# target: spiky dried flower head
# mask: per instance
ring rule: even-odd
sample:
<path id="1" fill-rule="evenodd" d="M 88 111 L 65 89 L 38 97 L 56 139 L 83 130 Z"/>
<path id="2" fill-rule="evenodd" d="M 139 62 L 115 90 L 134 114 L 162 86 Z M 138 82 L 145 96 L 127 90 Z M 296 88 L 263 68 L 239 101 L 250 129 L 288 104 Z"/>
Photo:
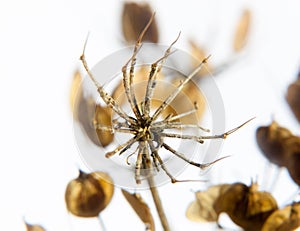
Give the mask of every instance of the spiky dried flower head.
<path id="1" fill-rule="evenodd" d="M 182 122 L 185 117 L 195 113 L 199 109 L 198 100 L 193 93 L 188 98 L 193 100 L 193 107 L 187 111 L 176 113 L 172 113 L 172 104 L 188 86 L 193 86 L 190 84 L 192 79 L 203 67 L 207 63 L 210 56 L 205 57 L 192 72 L 185 77 L 174 82 L 173 89 L 167 87 L 162 91 L 169 92 L 158 103 L 154 96 L 160 82 L 161 74 L 168 57 L 174 53 L 173 47 L 179 38 L 180 34 L 178 36 L 165 51 L 164 55 L 151 64 L 148 71 L 143 95 L 139 96 L 139 88 L 137 88 L 135 82 L 137 70 L 137 55 L 141 49 L 143 37 L 147 30 L 150 26 L 154 18 L 154 13 L 141 33 L 135 44 L 131 56 L 122 68 L 122 84 L 124 95 L 129 105 L 129 109 L 125 109 L 119 99 L 115 98 L 114 94 L 110 94 L 101 83 L 99 83 L 87 64 L 85 53 L 86 43 L 83 52 L 80 58 L 85 69 L 89 77 L 95 85 L 100 96 L 106 106 L 110 107 L 115 115 L 110 126 L 100 123 L 94 124 L 96 129 L 105 131 L 109 131 L 114 134 L 131 134 L 130 138 L 108 152 L 104 155 L 108 158 L 114 157 L 116 155 L 122 155 L 129 154 L 130 157 L 135 157 L 134 166 L 135 164 L 134 176 L 136 184 L 141 184 L 142 179 L 152 176 L 162 169 L 171 180 L 172 183 L 181 182 L 187 180 L 177 180 L 166 166 L 164 160 L 159 153 L 162 150 L 166 151 L 189 164 L 197 167 L 200 169 L 205 169 L 223 158 L 207 163 L 200 163 L 192 161 L 165 140 L 187 140 L 202 144 L 205 140 L 224 139 L 231 134 L 246 124 L 250 120 L 237 127 L 219 135 L 199 135 L 199 131 L 204 132 L 210 132 L 192 121 Z M 181 132 L 191 128 L 197 129 L 198 135 L 188 134 Z M 169 109 L 169 113 L 165 113 Z"/>

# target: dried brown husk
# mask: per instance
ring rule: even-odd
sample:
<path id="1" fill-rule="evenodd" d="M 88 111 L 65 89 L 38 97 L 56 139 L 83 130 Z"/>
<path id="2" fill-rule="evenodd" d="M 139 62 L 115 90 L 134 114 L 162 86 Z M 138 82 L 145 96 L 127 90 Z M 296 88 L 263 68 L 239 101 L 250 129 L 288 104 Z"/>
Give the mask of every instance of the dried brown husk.
<path id="1" fill-rule="evenodd" d="M 261 230 L 262 226 L 269 215 L 277 209 L 277 203 L 275 199 L 267 192 L 261 192 L 257 190 L 257 184 L 253 184 L 249 187 L 241 183 L 235 183 L 219 197 L 214 205 L 215 210 L 218 215 L 223 212 L 227 213 L 234 223 L 238 225 L 247 231 L 257 231 Z"/>
<path id="2" fill-rule="evenodd" d="M 94 125 L 102 125 L 110 127 L 112 127 L 112 109 L 108 107 L 103 107 L 100 105 L 96 105 L 95 113 L 94 118 Z M 113 141 L 114 137 L 113 133 L 109 131 L 104 131 L 100 129 L 96 128 L 96 132 L 99 140 L 100 141 L 102 146 L 104 147 L 111 143 Z"/>
<path id="3" fill-rule="evenodd" d="M 122 24 L 123 34 L 126 41 L 130 44 L 134 44 L 137 40 L 140 34 L 147 24 L 153 14 L 153 12 L 149 4 L 145 2 L 140 3 L 132 2 L 125 2 L 123 7 L 122 20 Z M 150 26 L 143 37 L 143 41 L 148 41 L 153 43 L 157 43 L 159 38 L 159 34 L 156 19 L 153 20 Z"/>
<path id="4" fill-rule="evenodd" d="M 191 54 L 195 59 L 192 60 L 192 65 L 195 69 L 203 59 L 207 57 L 207 54 L 204 48 L 199 45 L 194 41 L 193 40 L 189 40 L 189 42 L 190 50 Z M 213 72 L 213 68 L 211 64 L 210 63 L 206 63 L 204 68 L 203 68 L 199 71 L 198 75 L 201 76 L 207 75 Z"/>
<path id="5" fill-rule="evenodd" d="M 105 131 L 101 131 L 95 128 L 95 124 L 100 124 L 108 126 L 112 126 L 111 119 L 112 113 L 110 108 L 106 107 L 103 107 L 96 103 L 94 99 L 90 96 L 84 96 L 82 85 L 82 77 L 79 71 L 75 71 L 74 75 L 70 93 L 70 101 L 74 119 L 77 120 L 85 132 L 85 133 L 93 143 L 99 146 L 105 147 L 113 141 L 114 135 L 110 132 Z"/>
<path id="6" fill-rule="evenodd" d="M 273 121 L 269 126 L 262 126 L 257 129 L 256 133 L 256 137 L 257 143 L 262 152 L 267 158 L 269 161 L 279 166 L 287 166 L 289 157 L 290 151 L 288 151 L 290 147 L 288 140 L 292 138 L 294 136 L 293 135 L 289 130 L 285 128 L 280 126 L 277 122 Z"/>
<path id="7" fill-rule="evenodd" d="M 70 106 L 73 113 L 76 114 L 75 109 L 76 108 L 75 103 L 77 95 L 82 95 L 82 87 L 81 85 L 82 81 L 82 77 L 79 70 L 77 70 L 74 72 L 73 79 L 71 84 L 70 97 Z"/>
<path id="8" fill-rule="evenodd" d="M 112 180 L 108 174 L 101 172 L 95 172 L 88 174 L 81 171 L 80 170 L 79 177 L 69 182 L 66 189 L 65 196 L 65 200 L 68 211 L 77 216 L 82 217 L 97 217 L 102 210 L 104 210 L 111 200 L 113 195 L 114 190 L 114 186 Z"/>
<path id="9" fill-rule="evenodd" d="M 25 222 L 26 230 L 29 231 L 46 231 L 46 229 L 39 225 L 35 224 L 29 224 Z"/>
<path id="10" fill-rule="evenodd" d="M 262 231 L 271 231 L 269 230 L 276 231 L 291 231 L 297 229 L 300 225 L 300 203 L 296 202 L 281 209 L 277 210 L 270 215 L 264 224 L 262 228 Z"/>
<path id="11" fill-rule="evenodd" d="M 236 29 L 233 44 L 234 51 L 239 52 L 246 44 L 249 32 L 251 21 L 251 12 L 249 9 L 245 9 L 236 27 Z"/>
<path id="12" fill-rule="evenodd" d="M 297 80 L 289 85 L 286 96 L 286 99 L 291 109 L 298 121 L 299 123 L 300 121 L 300 79 L 298 78 Z"/>
<path id="13" fill-rule="evenodd" d="M 218 215 L 214 209 L 214 205 L 218 197 L 226 191 L 232 185 L 228 184 L 220 184 L 222 185 L 218 185 L 210 187 L 206 190 L 204 191 L 200 191 L 195 193 L 196 197 L 196 200 L 191 203 L 188 207 L 188 208 L 186 212 L 186 216 L 189 220 L 197 222 L 216 222 L 218 219 Z"/>
<path id="14" fill-rule="evenodd" d="M 300 163 L 300 147 L 298 147 L 298 151 L 291 154 L 289 160 L 287 168 L 290 175 L 294 182 L 299 186 L 300 186 L 300 167 L 299 169 Z"/>
<path id="15" fill-rule="evenodd" d="M 124 196 L 128 202 L 134 210 L 141 220 L 145 223 L 149 230 L 154 231 L 155 231 L 154 219 L 153 218 L 150 210 L 148 206 L 144 201 L 141 196 L 141 195 L 136 193 L 132 194 L 122 189 L 122 192 Z"/>

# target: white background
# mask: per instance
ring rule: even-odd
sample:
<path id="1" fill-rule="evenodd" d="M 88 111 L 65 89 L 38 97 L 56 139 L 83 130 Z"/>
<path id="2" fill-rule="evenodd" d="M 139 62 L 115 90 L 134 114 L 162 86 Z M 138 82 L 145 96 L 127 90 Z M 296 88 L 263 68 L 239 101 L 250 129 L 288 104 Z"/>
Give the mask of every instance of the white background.
<path id="1" fill-rule="evenodd" d="M 67 214 L 64 203 L 64 191 L 68 181 L 77 176 L 77 166 L 82 166 L 74 140 L 69 101 L 69 90 L 74 69 L 82 67 L 78 61 L 87 32 L 91 34 L 87 55 L 91 65 L 112 52 L 123 47 L 120 20 L 122 1 L 83 1 L 33 0 L 23 1 L 17 0 L 7 1 L 1 0 L 0 5 L 0 101 L 1 108 L 0 125 L 0 174 L 1 178 L 0 201 L 0 230 L 24 230 L 23 217 L 29 222 L 42 224 L 49 230 L 94 230 L 99 230 L 97 220 L 90 219 L 86 220 L 77 219 Z M 187 49 L 187 39 L 194 38 L 212 54 L 212 62 L 220 62 L 230 56 L 234 27 L 244 7 L 248 6 L 253 11 L 253 22 L 246 55 L 239 63 L 216 78 L 217 83 L 223 96 L 226 112 L 226 127 L 233 127 L 253 116 L 257 116 L 256 120 L 246 127 L 226 140 L 221 155 L 232 155 L 231 158 L 217 164 L 211 172 L 202 178 L 210 179 L 212 183 L 234 182 L 238 180 L 248 184 L 252 177 L 262 183 L 266 163 L 256 146 L 254 140 L 254 133 L 257 125 L 269 123 L 272 115 L 283 125 L 300 134 L 299 125 L 293 117 L 283 98 L 288 84 L 294 80 L 300 64 L 300 34 L 299 30 L 300 18 L 300 1 L 259 0 L 253 1 L 232 0 L 228 1 L 161 1 L 155 0 L 150 3 L 156 11 L 159 25 L 161 43 L 169 44 L 181 30 L 182 36 L 176 46 L 181 49 Z M 206 185 L 199 184 L 167 185 L 160 188 L 161 196 L 173 230 L 199 230 L 201 226 L 186 220 L 184 216 L 186 207 L 195 198 L 191 190 L 198 190 Z M 143 230 L 143 226 L 116 188 L 113 201 L 101 215 L 108 230 Z M 284 170 L 272 191 L 278 199 L 281 206 L 290 201 L 296 188 Z M 142 193 L 154 212 L 152 201 L 146 191 Z M 158 220 L 156 230 L 161 230 Z M 265 184 L 262 188 L 269 189 Z"/>

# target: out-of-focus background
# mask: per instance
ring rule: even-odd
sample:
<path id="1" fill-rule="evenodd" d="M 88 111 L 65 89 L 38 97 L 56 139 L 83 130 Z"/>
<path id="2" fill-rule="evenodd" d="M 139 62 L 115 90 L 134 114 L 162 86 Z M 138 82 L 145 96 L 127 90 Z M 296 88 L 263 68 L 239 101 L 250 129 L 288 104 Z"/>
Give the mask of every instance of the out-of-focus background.
<path id="1" fill-rule="evenodd" d="M 25 230 L 23 218 L 29 222 L 42 224 L 47 230 L 100 230 L 97 219 L 78 219 L 68 214 L 64 202 L 64 194 L 67 183 L 76 176 L 78 167 L 82 165 L 74 139 L 72 119 L 69 102 L 69 91 L 74 71 L 78 68 L 82 69 L 79 59 L 87 33 L 91 32 L 87 54 L 91 66 L 111 53 L 125 46 L 121 30 L 121 12 L 124 1 L 97 1 L 93 0 L 83 1 L 13 0 L 0 2 L 0 64 L 1 68 L 0 101 L 1 108 L 0 125 L 0 183 L 0 230 Z M 300 1 L 259 0 L 169 1 L 152 0 L 148 1 L 156 12 L 160 35 L 160 42 L 167 45 L 181 32 L 181 37 L 175 47 L 188 51 L 187 41 L 191 38 L 203 45 L 212 56 L 212 62 L 221 62 L 230 57 L 232 38 L 236 24 L 244 8 L 249 8 L 253 15 L 249 39 L 242 58 L 215 79 L 222 95 L 226 111 L 226 127 L 231 128 L 256 115 L 256 120 L 226 140 L 221 154 L 233 156 L 216 165 L 203 177 L 213 183 L 242 181 L 248 185 L 253 178 L 262 183 L 267 163 L 256 146 L 254 135 L 256 127 L 262 124 L 268 124 L 273 116 L 283 125 L 292 129 L 294 133 L 300 134 L 300 128 L 284 99 L 287 86 L 295 79 L 300 66 L 300 34 L 299 30 L 300 18 Z M 210 230 L 213 226 L 202 226 L 198 223 L 192 223 L 185 218 L 185 209 L 194 198 L 194 191 L 204 187 L 199 183 L 194 184 L 166 185 L 159 188 L 167 215 L 174 230 Z M 112 202 L 102 215 L 107 230 L 143 230 L 144 227 L 117 189 Z M 284 169 L 273 191 L 281 206 L 288 201 L 297 188 Z M 145 198 L 156 215 L 150 196 L 146 193 Z M 157 219 L 157 230 L 162 230 Z"/>

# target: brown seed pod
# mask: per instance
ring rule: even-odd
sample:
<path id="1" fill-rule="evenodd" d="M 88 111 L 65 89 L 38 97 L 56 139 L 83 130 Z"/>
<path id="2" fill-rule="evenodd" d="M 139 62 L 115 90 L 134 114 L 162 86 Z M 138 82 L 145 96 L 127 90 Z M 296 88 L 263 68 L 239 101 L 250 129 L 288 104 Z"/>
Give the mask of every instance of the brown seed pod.
<path id="1" fill-rule="evenodd" d="M 246 41 L 248 36 L 251 20 L 251 13 L 249 9 L 245 9 L 238 23 L 236 28 L 235 35 L 234 39 L 233 44 L 234 51 L 238 52 L 239 51 L 246 45 Z"/>
<path id="2" fill-rule="evenodd" d="M 114 137 L 113 133 L 110 131 L 104 131 L 97 128 L 97 125 L 102 125 L 110 127 L 112 127 L 112 112 L 111 108 L 107 107 L 103 107 L 100 105 L 96 105 L 95 113 L 94 118 L 94 125 L 96 128 L 96 132 L 99 140 L 102 146 L 104 147 L 111 143 L 113 141 Z"/>
<path id="3" fill-rule="evenodd" d="M 25 222 L 26 230 L 29 231 L 45 231 L 47 230 L 42 227 L 42 226 L 34 224 L 29 224 Z"/>
<path id="4" fill-rule="evenodd" d="M 112 198 L 114 190 L 114 185 L 112 184 L 112 180 L 106 173 L 100 172 L 95 172 L 88 174 L 80 171 L 78 178 L 75 179 L 69 182 L 66 189 L 65 196 L 65 200 L 67 208 L 72 214 L 81 217 L 95 217 L 108 205 Z"/>
<path id="5" fill-rule="evenodd" d="M 289 151 L 288 150 L 289 145 L 287 145 L 287 140 L 291 138 L 293 135 L 289 130 L 283 127 L 279 126 L 279 124 L 274 121 L 268 126 L 262 126 L 257 129 L 256 133 L 256 137 L 257 143 L 262 152 L 267 158 L 269 161 L 279 166 L 287 166 L 288 162 Z"/>
<path id="6" fill-rule="evenodd" d="M 300 122 L 300 79 L 298 78 L 297 80 L 289 85 L 286 96 L 286 99 L 292 111 L 299 122 Z"/>
<path id="7" fill-rule="evenodd" d="M 111 132 L 107 131 L 101 131 L 95 127 L 98 124 L 109 126 L 111 126 L 111 108 L 107 107 L 98 106 L 92 97 L 84 97 L 83 90 L 81 85 L 82 81 L 82 77 L 79 71 L 76 71 L 73 78 L 72 87 L 71 85 L 70 101 L 74 119 L 78 121 L 81 126 L 84 130 L 86 134 L 93 143 L 99 146 L 105 147 L 113 141 L 114 136 Z"/>
<path id="8" fill-rule="evenodd" d="M 142 221 L 144 222 L 148 229 L 147 230 L 155 231 L 154 219 L 153 218 L 150 210 L 148 206 L 141 197 L 140 194 L 135 194 L 137 193 L 132 194 L 122 189 L 122 192 L 124 196 L 128 202 L 131 206 Z"/>
<path id="9" fill-rule="evenodd" d="M 224 212 L 228 214 L 232 221 L 247 231 L 256 231 L 260 230 L 265 221 L 271 213 L 277 209 L 277 203 L 275 199 L 267 192 L 261 192 L 257 190 L 257 184 L 253 184 L 249 187 L 241 183 L 235 183 L 227 190 L 223 194 L 219 196 L 214 205 L 215 210 L 217 214 Z"/>
<path id="10" fill-rule="evenodd" d="M 153 12 L 149 4 L 144 2 L 142 3 L 129 2 L 125 2 L 124 4 L 122 16 L 122 24 L 123 34 L 126 41 L 130 44 L 134 44 L 138 38 L 140 34 L 147 24 L 153 14 Z M 143 37 L 143 41 L 148 41 L 153 43 L 157 43 L 159 38 L 158 29 L 155 18 L 146 32 Z"/>
<path id="11" fill-rule="evenodd" d="M 298 152 L 295 152 L 291 155 L 290 156 L 288 164 L 288 171 L 291 177 L 295 183 L 299 186 L 300 186 L 300 167 L 299 169 L 300 163 L 300 149 L 298 149 Z"/>
<path id="12" fill-rule="evenodd" d="M 222 185 L 218 185 L 210 187 L 207 190 L 203 191 L 196 192 L 196 200 L 191 203 L 188 207 L 187 211 L 186 212 L 186 216 L 189 220 L 197 222 L 216 222 L 218 219 L 218 215 L 220 214 L 217 214 L 214 208 L 214 204 L 219 196 L 225 192 L 232 185 L 228 184 L 220 184 Z"/>
<path id="13" fill-rule="evenodd" d="M 296 202 L 283 208 L 284 209 L 277 210 L 270 215 L 264 224 L 262 228 L 262 231 L 271 231 L 269 230 L 276 231 L 291 231 L 297 229 L 300 225 L 300 203 Z"/>
<path id="14" fill-rule="evenodd" d="M 76 113 L 77 115 L 75 102 L 77 95 L 82 95 L 82 86 L 81 88 L 82 77 L 78 69 L 74 72 L 73 79 L 71 84 L 70 97 L 70 104 L 72 112 L 76 115 Z"/>

